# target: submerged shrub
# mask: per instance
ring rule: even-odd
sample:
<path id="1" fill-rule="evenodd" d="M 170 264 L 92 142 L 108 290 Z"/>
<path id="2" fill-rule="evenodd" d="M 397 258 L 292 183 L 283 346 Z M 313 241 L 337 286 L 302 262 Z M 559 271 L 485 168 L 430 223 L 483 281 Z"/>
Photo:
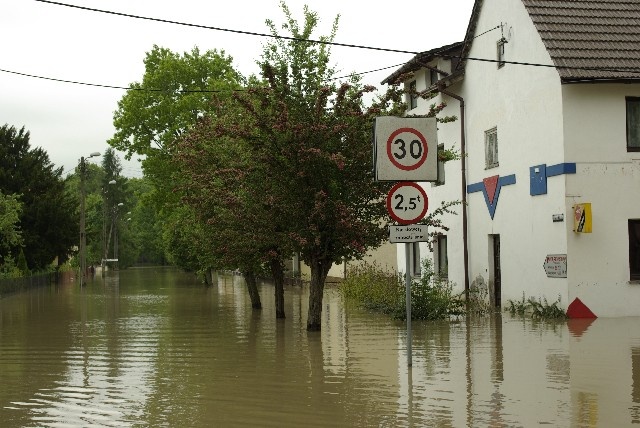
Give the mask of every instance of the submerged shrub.
<path id="1" fill-rule="evenodd" d="M 555 319 L 567 319 L 566 311 L 560 307 L 560 295 L 554 303 L 549 304 L 546 298 L 538 299 L 536 300 L 533 296 L 526 300 L 524 292 L 523 293 L 522 299 L 518 301 L 508 300 L 509 307 L 506 309 L 513 315 L 525 316 L 529 315 L 531 318 L 536 319 L 548 320 Z"/>
<path id="2" fill-rule="evenodd" d="M 390 270 L 382 268 L 376 262 L 371 263 L 364 262 L 358 265 L 348 267 L 346 278 L 340 285 L 340 290 L 345 299 L 355 303 L 367 309 L 371 309 L 384 313 L 392 313 L 395 309 L 404 294 L 404 288 L 398 274 Z"/>
<path id="3" fill-rule="evenodd" d="M 424 259 L 422 263 L 422 275 L 418 281 L 413 281 L 411 287 L 411 295 L 412 301 L 411 314 L 413 319 L 433 320 L 442 319 L 446 319 L 452 316 L 459 316 L 465 314 L 465 305 L 462 296 L 453 292 L 453 283 L 435 274 L 432 263 L 430 259 Z M 406 305 L 403 305 L 401 313 L 395 315 L 399 318 L 406 319 Z"/>
<path id="4" fill-rule="evenodd" d="M 374 262 L 370 264 L 365 262 L 356 266 L 350 267 L 347 272 L 347 278 L 342 282 L 340 289 L 346 300 L 351 301 L 365 308 L 390 315 L 397 319 L 406 319 L 406 295 L 404 278 L 396 272 L 382 268 Z M 443 319 L 463 314 L 465 310 L 464 301 L 459 294 L 453 294 L 453 284 L 435 275 L 430 260 L 425 258 L 422 265 L 422 274 L 420 278 L 411 282 L 412 319 L 432 320 Z"/>

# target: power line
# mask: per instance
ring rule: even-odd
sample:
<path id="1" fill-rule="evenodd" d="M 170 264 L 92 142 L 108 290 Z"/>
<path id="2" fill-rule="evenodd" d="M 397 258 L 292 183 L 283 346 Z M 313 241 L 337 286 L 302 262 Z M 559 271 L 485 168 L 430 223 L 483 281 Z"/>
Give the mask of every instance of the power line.
<path id="1" fill-rule="evenodd" d="M 4 69 L 0 69 L 0 72 L 3 72 L 27 77 L 65 83 L 113 89 L 117 89 L 137 91 L 156 92 L 165 92 L 168 91 L 163 89 L 117 86 L 113 85 L 92 83 L 69 80 L 50 77 L 42 76 L 19 72 Z M 245 89 L 227 89 L 223 90 L 179 90 L 176 92 L 187 93 L 196 93 L 205 92 L 207 93 L 224 92 L 245 91 Z"/>
<path id="2" fill-rule="evenodd" d="M 463 60 L 495 63 L 500 62 L 506 64 L 537 67 L 587 71 L 597 71 L 619 73 L 640 74 L 640 71 L 636 70 L 601 67 L 565 66 L 550 64 L 544 64 L 527 62 L 513 61 L 471 57 L 467 57 L 445 54 L 442 57 L 453 58 Z M 51 81 L 95 87 L 136 91 L 157 92 L 168 92 L 164 89 L 134 87 L 130 87 L 83 82 L 37 75 L 3 69 L 0 69 L 1 72 L 27 77 L 41 79 Z M 241 92 L 246 91 L 246 89 L 223 89 L 219 90 L 179 90 L 176 92 L 185 93 L 210 93 Z M 356 75 L 362 75 L 393 68 L 403 65 L 402 63 L 395 65 L 357 73 L 353 73 L 346 75 L 329 79 L 336 80 Z M 38 1 L 46 1 L 44 0 L 35 0 Z"/>
<path id="3" fill-rule="evenodd" d="M 188 23 L 165 19 L 148 17 L 87 7 L 74 5 L 48 0 L 35 0 L 39 2 L 78 9 L 82 10 L 107 14 L 137 19 L 166 23 L 204 29 L 228 32 L 238 34 L 250 35 L 301 42 L 308 42 L 327 45 L 373 50 L 379 51 L 400 53 L 407 54 L 418 54 L 418 52 L 359 45 L 335 42 L 331 42 L 324 40 L 304 39 L 293 37 L 239 30 Z"/>
<path id="4" fill-rule="evenodd" d="M 134 87 L 128 86 L 129 87 L 122 86 L 103 84 L 85 82 L 63 79 L 25 73 L 4 69 L 0 69 L 1 72 L 27 77 L 63 83 L 74 84 L 95 87 L 113 89 L 153 92 L 168 92 L 168 90 L 151 88 Z M 176 92 L 185 93 L 213 93 L 236 92 L 242 92 L 247 90 L 245 89 L 222 89 L 220 90 L 179 90 Z M 338 80 L 353 76 L 362 75 L 393 68 L 403 65 L 403 63 L 395 65 L 362 72 L 354 73 L 330 79 L 331 80 Z"/>
<path id="5" fill-rule="evenodd" d="M 280 39 L 302 42 L 322 44 L 390 52 L 404 53 L 418 55 L 418 52 L 341 43 L 322 40 L 306 39 L 240 30 L 229 29 L 157 18 L 147 17 L 74 5 L 48 0 L 35 0 L 39 2 L 94 12 L 145 20 L 213 30 Z M 640 71 L 600 67 L 562 66 L 551 64 L 547 64 L 469 57 L 442 54 L 443 57 L 454 58 L 473 61 L 488 62 L 527 66 L 586 71 L 603 71 L 617 73 L 623 73 L 640 74 Z M 162 89 L 120 86 L 82 82 L 35 75 L 7 70 L 0 68 L 0 72 L 4 72 L 33 78 L 80 85 L 114 89 L 156 92 L 166 92 Z M 227 89 L 225 90 L 178 90 L 182 93 L 210 93 L 240 91 L 245 91 L 245 89 Z M 362 75 L 397 67 L 404 64 L 400 64 L 363 72 L 355 73 L 330 79 L 336 80 L 356 75 Z M 475 36 L 474 39 L 497 29 L 501 28 L 501 24 Z"/>

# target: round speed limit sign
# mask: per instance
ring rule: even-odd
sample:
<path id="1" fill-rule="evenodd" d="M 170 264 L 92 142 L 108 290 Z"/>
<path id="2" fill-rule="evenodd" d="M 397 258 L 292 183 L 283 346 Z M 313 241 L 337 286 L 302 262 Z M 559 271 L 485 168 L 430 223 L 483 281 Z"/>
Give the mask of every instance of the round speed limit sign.
<path id="1" fill-rule="evenodd" d="M 387 196 L 386 203 L 388 212 L 392 218 L 400 224 L 413 224 L 418 222 L 424 218 L 428 209 L 428 198 L 423 188 L 415 182 L 399 182 L 391 188 Z"/>
<path id="2" fill-rule="evenodd" d="M 387 155 L 392 164 L 401 170 L 410 171 L 418 169 L 426 160 L 428 156 L 428 148 L 427 141 L 422 133 L 413 128 L 407 127 L 403 127 L 394 131 L 389 137 L 387 141 Z"/>

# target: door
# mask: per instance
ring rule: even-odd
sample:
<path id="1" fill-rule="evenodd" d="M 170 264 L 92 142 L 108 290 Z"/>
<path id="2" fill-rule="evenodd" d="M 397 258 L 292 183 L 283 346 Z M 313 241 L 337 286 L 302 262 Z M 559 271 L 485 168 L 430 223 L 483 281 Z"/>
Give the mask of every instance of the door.
<path id="1" fill-rule="evenodd" d="M 500 253 L 500 235 L 496 234 L 492 236 L 492 253 L 493 258 L 492 262 L 493 267 L 492 271 L 493 281 L 494 286 L 493 289 L 494 301 L 494 305 L 497 309 L 501 307 L 501 276 Z"/>

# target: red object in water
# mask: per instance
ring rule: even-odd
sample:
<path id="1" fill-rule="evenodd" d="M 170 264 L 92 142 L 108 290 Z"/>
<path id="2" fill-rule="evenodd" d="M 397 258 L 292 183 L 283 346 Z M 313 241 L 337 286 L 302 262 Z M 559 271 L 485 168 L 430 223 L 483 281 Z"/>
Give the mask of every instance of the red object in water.
<path id="1" fill-rule="evenodd" d="M 567 316 L 570 318 L 598 318 L 579 298 L 575 298 L 573 302 L 569 306 L 567 310 Z"/>

